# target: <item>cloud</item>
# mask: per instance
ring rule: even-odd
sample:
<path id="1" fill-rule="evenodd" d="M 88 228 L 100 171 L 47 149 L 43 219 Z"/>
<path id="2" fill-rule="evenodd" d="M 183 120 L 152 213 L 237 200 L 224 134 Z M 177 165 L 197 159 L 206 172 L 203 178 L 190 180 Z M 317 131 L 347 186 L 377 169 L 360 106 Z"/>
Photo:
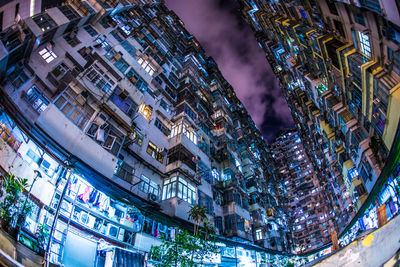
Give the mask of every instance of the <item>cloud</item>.
<path id="1" fill-rule="evenodd" d="M 165 0 L 166 5 L 176 13 L 183 21 L 187 30 L 193 34 L 200 42 L 208 55 L 213 57 L 225 78 L 233 87 L 238 97 L 243 103 L 256 124 L 261 130 L 266 139 L 271 140 L 277 131 L 283 128 L 291 127 L 293 123 L 289 110 L 280 90 L 276 79 L 266 59 L 265 54 L 258 45 L 251 29 L 240 17 L 235 5 L 232 1 L 214 0 Z"/>

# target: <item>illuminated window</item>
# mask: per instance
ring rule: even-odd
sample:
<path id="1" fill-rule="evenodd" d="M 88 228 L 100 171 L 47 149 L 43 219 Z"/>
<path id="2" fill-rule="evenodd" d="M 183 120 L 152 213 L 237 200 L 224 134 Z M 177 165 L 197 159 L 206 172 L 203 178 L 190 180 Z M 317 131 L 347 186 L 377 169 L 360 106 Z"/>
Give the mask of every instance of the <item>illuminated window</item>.
<path id="1" fill-rule="evenodd" d="M 146 105 L 143 103 L 139 106 L 139 110 L 138 112 L 144 116 L 147 120 L 149 120 L 152 114 L 152 110 L 151 106 Z"/>
<path id="2" fill-rule="evenodd" d="M 220 176 L 218 171 L 216 170 L 218 169 L 212 169 L 211 173 L 214 180 L 214 181 L 218 181 L 220 180 Z"/>
<path id="3" fill-rule="evenodd" d="M 47 49 L 48 48 L 43 48 L 39 53 L 46 62 L 48 63 L 52 62 L 56 57 L 57 59 L 57 55 L 54 52 Z"/>
<path id="4" fill-rule="evenodd" d="M 130 137 L 133 142 L 134 143 L 140 146 L 142 146 L 143 140 L 143 136 L 136 128 L 131 134 L 131 136 Z"/>
<path id="5" fill-rule="evenodd" d="M 38 15 L 37 15 L 32 18 L 33 20 L 42 31 L 44 32 L 53 28 L 57 26 L 57 25 L 53 19 L 47 14 L 40 14 Z"/>
<path id="6" fill-rule="evenodd" d="M 140 58 L 139 57 L 138 62 L 146 72 L 150 74 L 151 76 L 155 73 L 155 69 L 154 68 L 149 61 L 145 59 Z"/>
<path id="7" fill-rule="evenodd" d="M 256 236 L 256 240 L 261 240 L 263 238 L 262 231 L 261 229 L 257 229 L 255 232 Z"/>
<path id="8" fill-rule="evenodd" d="M 163 163 L 164 158 L 164 154 L 163 153 L 164 149 L 162 149 L 156 146 L 156 145 L 149 141 L 148 146 L 146 151 L 150 156 L 154 158 L 161 163 Z"/>
<path id="9" fill-rule="evenodd" d="M 164 200 L 172 198 L 177 196 L 179 198 L 193 205 L 196 203 L 196 188 L 184 179 L 180 177 L 173 177 L 169 179 L 166 179 L 164 182 L 162 200 Z"/>
<path id="10" fill-rule="evenodd" d="M 358 170 L 354 167 L 352 168 L 348 171 L 348 177 L 351 182 L 353 179 L 358 177 L 359 175 Z"/>
<path id="11" fill-rule="evenodd" d="M 361 52 L 365 55 L 369 57 L 371 57 L 371 50 L 370 43 L 368 35 L 365 34 L 361 32 L 358 32 L 359 39 Z"/>
<path id="12" fill-rule="evenodd" d="M 173 126 L 171 132 L 170 136 L 171 138 L 178 135 L 182 133 L 195 144 L 197 145 L 198 143 L 198 137 L 197 135 L 192 128 L 185 123 L 182 123 L 182 122 L 178 124 Z"/>

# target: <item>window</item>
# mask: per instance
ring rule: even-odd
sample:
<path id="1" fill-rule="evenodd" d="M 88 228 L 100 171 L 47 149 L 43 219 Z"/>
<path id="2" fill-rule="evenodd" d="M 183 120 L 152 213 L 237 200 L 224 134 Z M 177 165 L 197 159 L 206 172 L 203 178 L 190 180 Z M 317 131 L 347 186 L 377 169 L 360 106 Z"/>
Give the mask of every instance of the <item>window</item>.
<path id="1" fill-rule="evenodd" d="M 396 52 L 390 48 L 388 46 L 388 56 L 393 66 L 393 70 L 398 74 L 400 74 L 400 53 Z"/>
<path id="2" fill-rule="evenodd" d="M 109 151 L 111 154 L 116 155 L 119 153 L 124 137 L 124 135 L 116 128 L 109 123 L 105 123 L 100 126 L 93 122 L 89 127 L 86 134 L 98 143 L 105 149 Z"/>
<path id="3" fill-rule="evenodd" d="M 31 105 L 34 109 L 40 113 L 46 109 L 49 103 L 49 101 L 35 85 L 33 85 L 26 93 L 25 98 Z"/>
<path id="4" fill-rule="evenodd" d="M 152 114 L 152 110 L 151 106 L 145 105 L 143 102 L 139 107 L 139 108 L 138 112 L 143 115 L 143 117 L 147 119 L 148 120 L 150 119 Z"/>
<path id="5" fill-rule="evenodd" d="M 146 59 L 139 58 L 137 61 L 147 73 L 149 73 L 152 77 L 155 72 L 155 69 L 154 68 L 148 60 Z"/>
<path id="6" fill-rule="evenodd" d="M 157 118 L 156 117 L 154 125 L 166 136 L 169 136 L 171 131 L 169 130 L 167 126 L 166 126 Z"/>
<path id="7" fill-rule="evenodd" d="M 97 37 L 95 41 L 96 41 L 96 43 L 102 46 L 104 50 L 108 52 L 109 51 L 112 49 L 110 45 L 105 39 L 104 37 Z"/>
<path id="8" fill-rule="evenodd" d="M 147 91 L 148 87 L 147 83 L 131 68 L 130 69 L 126 74 L 126 76 L 133 85 L 139 90 L 143 93 L 144 93 Z"/>
<path id="9" fill-rule="evenodd" d="M 63 36 L 64 40 L 71 46 L 74 47 L 81 43 L 81 42 L 77 37 L 76 35 L 72 34 L 67 34 Z"/>
<path id="10" fill-rule="evenodd" d="M 114 86 L 115 82 L 106 74 L 95 64 L 91 67 L 91 68 L 86 75 L 86 78 L 96 86 L 94 87 L 96 87 L 104 92 L 107 92 Z"/>
<path id="11" fill-rule="evenodd" d="M 357 178 L 359 174 L 357 169 L 354 167 L 352 168 L 348 171 L 348 177 L 351 182 L 354 178 Z"/>
<path id="12" fill-rule="evenodd" d="M 162 99 L 161 98 L 160 105 L 161 107 L 168 112 L 169 112 L 169 107 L 167 103 Z"/>
<path id="13" fill-rule="evenodd" d="M 110 97 L 110 101 L 114 103 L 121 110 L 127 115 L 131 118 L 132 118 L 135 113 L 138 106 L 132 99 L 126 91 L 117 86 Z"/>
<path id="14" fill-rule="evenodd" d="M 43 13 L 36 16 L 32 17 L 33 20 L 39 27 L 44 32 L 51 29 L 52 28 L 56 27 L 57 25 L 53 19 L 47 14 L 45 13 Z"/>
<path id="15" fill-rule="evenodd" d="M 57 59 L 57 55 L 54 52 L 47 49 L 48 48 L 43 48 L 43 49 L 39 51 L 39 53 L 46 62 L 48 63 L 52 62 L 56 57 Z"/>
<path id="16" fill-rule="evenodd" d="M 196 191 L 195 187 L 190 184 L 185 180 L 183 178 L 179 177 L 178 182 L 178 190 L 177 197 L 183 199 L 183 200 L 188 202 L 193 205 L 195 204 L 196 198 Z"/>
<path id="17" fill-rule="evenodd" d="M 217 119 L 223 116 L 224 116 L 224 112 L 223 111 L 219 109 L 219 110 L 214 113 L 213 116 L 214 119 Z"/>
<path id="18" fill-rule="evenodd" d="M 176 187 L 177 177 L 173 177 L 169 179 L 167 179 L 164 181 L 163 192 L 162 200 L 170 199 L 171 198 L 176 197 Z"/>
<path id="19" fill-rule="evenodd" d="M 355 22 L 361 25 L 365 26 L 365 21 L 363 13 L 359 12 L 356 12 L 355 10 L 354 19 L 355 17 Z"/>
<path id="20" fill-rule="evenodd" d="M 119 159 L 118 162 L 118 164 L 115 170 L 115 175 L 123 180 L 128 181 L 126 182 L 131 183 L 133 179 L 134 172 L 134 168 L 123 161 Z"/>
<path id="21" fill-rule="evenodd" d="M 367 183 L 368 181 L 372 181 L 372 173 L 373 171 L 371 166 L 368 161 L 365 161 L 361 166 L 360 170 L 360 174 L 364 183 Z"/>
<path id="22" fill-rule="evenodd" d="M 356 189 L 357 193 L 359 197 L 363 195 L 367 194 L 367 192 L 364 185 L 362 184 L 361 184 L 357 186 Z"/>
<path id="23" fill-rule="evenodd" d="M 219 229 L 219 231 L 222 231 L 222 224 L 223 226 L 222 221 L 222 217 L 215 217 L 214 222 L 215 228 Z"/>
<path id="24" fill-rule="evenodd" d="M 368 35 L 365 34 L 359 31 L 358 33 L 360 45 L 360 49 L 363 54 L 369 57 L 371 57 L 371 52 L 370 43 Z"/>
<path id="25" fill-rule="evenodd" d="M 14 70 L 8 77 L 11 82 L 11 83 L 14 87 L 15 88 L 20 88 L 29 78 L 26 73 L 22 70 Z"/>
<path id="26" fill-rule="evenodd" d="M 198 193 L 198 203 L 200 207 L 204 207 L 206 209 L 206 213 L 212 215 L 214 211 L 214 208 L 213 203 L 214 203 L 212 198 L 199 190 Z"/>
<path id="27" fill-rule="evenodd" d="M 120 43 L 121 45 L 128 53 L 130 55 L 133 57 L 137 56 L 136 55 L 136 50 L 133 46 L 133 45 L 130 44 L 128 40 L 124 40 Z"/>
<path id="28" fill-rule="evenodd" d="M 263 236 L 262 229 L 256 229 L 255 234 L 256 234 L 256 238 L 254 239 L 259 240 L 263 239 Z"/>
<path id="29" fill-rule="evenodd" d="M 220 180 L 220 176 L 218 170 L 214 168 L 214 169 L 211 170 L 211 173 L 214 181 L 218 181 Z"/>
<path id="30" fill-rule="evenodd" d="M 198 137 L 193 128 L 189 126 L 185 123 L 183 122 L 181 122 L 176 125 L 173 126 L 171 131 L 170 138 L 171 138 L 178 135 L 182 133 L 190 140 L 195 144 L 197 145 L 198 141 Z"/>
<path id="31" fill-rule="evenodd" d="M 141 184 L 140 182 L 138 189 L 145 193 L 150 193 L 156 195 L 158 198 L 159 194 L 159 191 L 158 184 L 153 181 L 147 177 L 143 175 L 141 175 Z"/>
<path id="32" fill-rule="evenodd" d="M 81 94 L 77 94 L 72 88 L 68 87 L 55 101 L 54 103 L 60 111 L 64 113 L 64 115 L 72 121 L 78 128 L 83 129 L 91 116 L 93 115 L 94 111 L 90 106 L 85 103 L 82 106 L 80 98 L 83 96 Z"/>
<path id="33" fill-rule="evenodd" d="M 154 158 L 161 163 L 163 163 L 164 158 L 164 154 L 162 153 L 164 150 L 165 149 L 158 148 L 156 145 L 149 141 L 148 146 L 146 151 L 150 156 Z"/>
<path id="34" fill-rule="evenodd" d="M 64 16 L 68 18 L 70 21 L 80 17 L 76 11 L 70 6 L 69 5 L 65 5 L 63 6 L 59 6 L 58 9 L 62 12 Z"/>
<path id="35" fill-rule="evenodd" d="M 125 73 L 125 72 L 128 68 L 129 67 L 128 63 L 123 59 L 121 58 L 117 60 L 114 64 L 115 67 L 120 71 L 122 72 L 120 73 Z"/>
<path id="36" fill-rule="evenodd" d="M 184 104 L 183 109 L 183 110 L 192 120 L 196 120 L 197 118 L 197 114 L 186 104 Z M 178 113 L 180 113 L 179 111 Z"/>
<path id="37" fill-rule="evenodd" d="M 133 136 L 133 143 L 135 143 L 140 146 L 142 146 L 143 140 L 143 136 L 136 128 L 132 134 Z"/>
<path id="38" fill-rule="evenodd" d="M 180 177 L 173 177 L 164 181 L 163 192 L 162 200 L 171 199 L 169 198 L 177 197 L 193 205 L 196 203 L 196 190 L 194 186 L 193 186 L 184 179 Z"/>
<path id="39" fill-rule="evenodd" d="M 56 79 L 60 79 L 61 78 L 70 70 L 68 66 L 64 63 L 62 62 L 54 68 L 51 72 L 52 76 Z"/>
<path id="40" fill-rule="evenodd" d="M 94 37 L 99 34 L 98 33 L 91 25 L 87 25 L 85 26 L 84 27 L 85 31 L 91 36 Z"/>

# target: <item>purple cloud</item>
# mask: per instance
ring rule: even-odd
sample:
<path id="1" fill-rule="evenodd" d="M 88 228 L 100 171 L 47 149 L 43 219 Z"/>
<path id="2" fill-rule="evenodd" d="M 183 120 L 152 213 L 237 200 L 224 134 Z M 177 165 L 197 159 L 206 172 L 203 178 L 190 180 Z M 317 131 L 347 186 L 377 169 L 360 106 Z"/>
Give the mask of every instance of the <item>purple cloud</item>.
<path id="1" fill-rule="evenodd" d="M 221 72 L 234 89 L 238 97 L 243 103 L 256 124 L 261 130 L 266 139 L 271 140 L 280 129 L 294 126 L 291 114 L 279 88 L 278 83 L 266 59 L 265 54 L 258 45 L 250 27 L 241 19 L 234 3 L 230 1 L 202 0 L 166 0 L 165 4 L 177 14 L 185 24 L 186 29 L 198 39 L 208 55 L 215 59 Z"/>

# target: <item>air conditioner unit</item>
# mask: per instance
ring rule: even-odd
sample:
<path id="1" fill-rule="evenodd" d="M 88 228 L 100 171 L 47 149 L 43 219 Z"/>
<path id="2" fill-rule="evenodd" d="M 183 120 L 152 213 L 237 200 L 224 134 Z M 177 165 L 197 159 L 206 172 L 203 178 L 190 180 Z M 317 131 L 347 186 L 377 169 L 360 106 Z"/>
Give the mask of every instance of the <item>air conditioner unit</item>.
<path id="1" fill-rule="evenodd" d="M 129 94 L 126 90 L 122 90 L 119 94 L 119 96 L 118 94 L 119 98 L 123 99 L 121 100 L 126 100 L 128 98 Z"/>
<path id="2" fill-rule="evenodd" d="M 118 226 L 112 224 L 108 224 L 107 232 L 106 230 L 107 235 L 112 237 L 117 238 L 119 233 L 119 227 L 116 227 Z"/>
<path id="3" fill-rule="evenodd" d="M 152 193 L 149 193 L 147 199 L 152 202 L 156 202 L 158 200 L 158 196 Z"/>

